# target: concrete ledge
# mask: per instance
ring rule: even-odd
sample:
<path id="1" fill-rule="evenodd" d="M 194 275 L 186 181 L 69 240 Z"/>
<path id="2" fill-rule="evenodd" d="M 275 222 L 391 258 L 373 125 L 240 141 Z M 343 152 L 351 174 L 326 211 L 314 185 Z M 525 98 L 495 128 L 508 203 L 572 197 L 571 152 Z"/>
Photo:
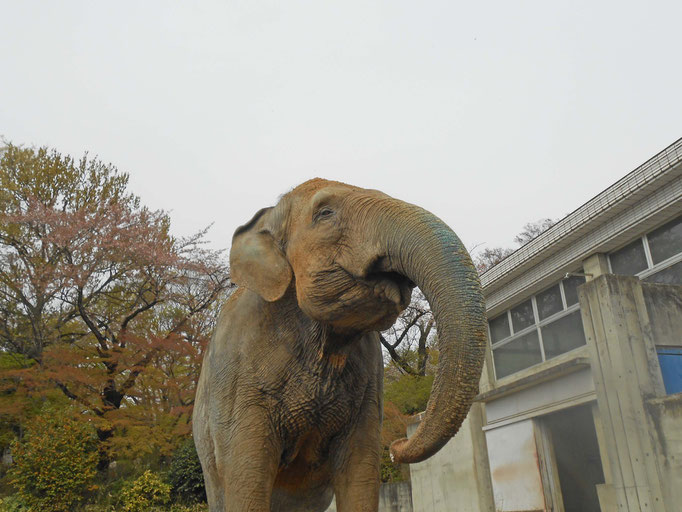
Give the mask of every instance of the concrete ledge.
<path id="1" fill-rule="evenodd" d="M 579 357 L 567 361 L 525 377 L 480 394 L 475 397 L 474 401 L 485 403 L 536 385 L 580 370 L 590 366 L 589 358 L 585 357 Z"/>

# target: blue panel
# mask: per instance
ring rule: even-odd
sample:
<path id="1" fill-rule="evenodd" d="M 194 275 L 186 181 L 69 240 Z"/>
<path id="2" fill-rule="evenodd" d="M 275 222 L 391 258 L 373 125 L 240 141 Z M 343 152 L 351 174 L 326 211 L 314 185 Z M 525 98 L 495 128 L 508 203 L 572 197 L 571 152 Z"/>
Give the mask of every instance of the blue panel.
<path id="1" fill-rule="evenodd" d="M 665 387 L 667 394 L 670 394 L 682 392 L 682 348 L 673 347 L 661 348 L 657 348 L 658 357 Z"/>

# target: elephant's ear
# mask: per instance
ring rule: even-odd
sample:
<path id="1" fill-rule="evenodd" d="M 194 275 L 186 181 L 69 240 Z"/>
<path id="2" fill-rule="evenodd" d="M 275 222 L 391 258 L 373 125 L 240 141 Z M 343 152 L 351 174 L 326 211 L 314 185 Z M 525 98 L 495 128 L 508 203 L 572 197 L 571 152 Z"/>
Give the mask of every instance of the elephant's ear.
<path id="1" fill-rule="evenodd" d="M 288 288 L 292 278 L 292 270 L 284 254 L 272 234 L 267 221 L 272 208 L 266 208 L 261 210 L 246 224 L 238 228 L 234 233 L 230 253 L 230 269 L 232 282 L 249 289 L 257 293 L 267 301 L 272 302 L 281 298 Z"/>

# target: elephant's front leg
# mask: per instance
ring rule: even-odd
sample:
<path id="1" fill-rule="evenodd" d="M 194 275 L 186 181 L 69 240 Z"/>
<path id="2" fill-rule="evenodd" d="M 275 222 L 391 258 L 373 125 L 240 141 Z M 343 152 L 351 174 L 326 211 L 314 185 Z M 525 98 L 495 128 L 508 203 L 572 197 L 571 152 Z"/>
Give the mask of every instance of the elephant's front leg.
<path id="1" fill-rule="evenodd" d="M 224 494 L 225 512 L 270 512 L 272 490 L 278 469 L 280 456 L 279 444 L 260 408 L 256 409 L 231 428 L 229 437 L 218 443 L 216 460 Z"/>
<path id="2" fill-rule="evenodd" d="M 334 490 L 336 498 L 337 512 L 378 512 L 379 499 L 381 446 L 380 441 L 381 423 L 380 404 L 373 403 L 371 407 L 365 409 L 363 417 L 348 441 L 348 455 L 334 479 Z"/>

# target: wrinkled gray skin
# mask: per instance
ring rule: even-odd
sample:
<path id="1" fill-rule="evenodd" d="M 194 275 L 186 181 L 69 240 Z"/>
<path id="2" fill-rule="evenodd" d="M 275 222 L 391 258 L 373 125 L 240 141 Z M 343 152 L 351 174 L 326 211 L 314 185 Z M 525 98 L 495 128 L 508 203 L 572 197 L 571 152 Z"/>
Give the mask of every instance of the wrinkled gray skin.
<path id="1" fill-rule="evenodd" d="M 485 310 L 477 274 L 459 239 L 444 223 L 428 212 L 375 191 L 317 179 L 302 184 L 283 197 L 276 207 L 261 210 L 249 223 L 236 230 L 230 255 L 232 278 L 240 287 L 225 304 L 204 360 L 194 408 L 194 438 L 204 472 L 210 511 L 324 511 L 335 494 L 338 512 L 363 511 L 376 512 L 378 505 L 383 366 L 377 331 L 389 327 L 409 303 L 413 286 L 418 284 L 431 306 L 438 326 L 439 364 L 426 414 L 414 436 L 393 443 L 391 453 L 398 462 L 418 462 L 435 453 L 457 432 L 478 389 L 485 344 Z"/>

